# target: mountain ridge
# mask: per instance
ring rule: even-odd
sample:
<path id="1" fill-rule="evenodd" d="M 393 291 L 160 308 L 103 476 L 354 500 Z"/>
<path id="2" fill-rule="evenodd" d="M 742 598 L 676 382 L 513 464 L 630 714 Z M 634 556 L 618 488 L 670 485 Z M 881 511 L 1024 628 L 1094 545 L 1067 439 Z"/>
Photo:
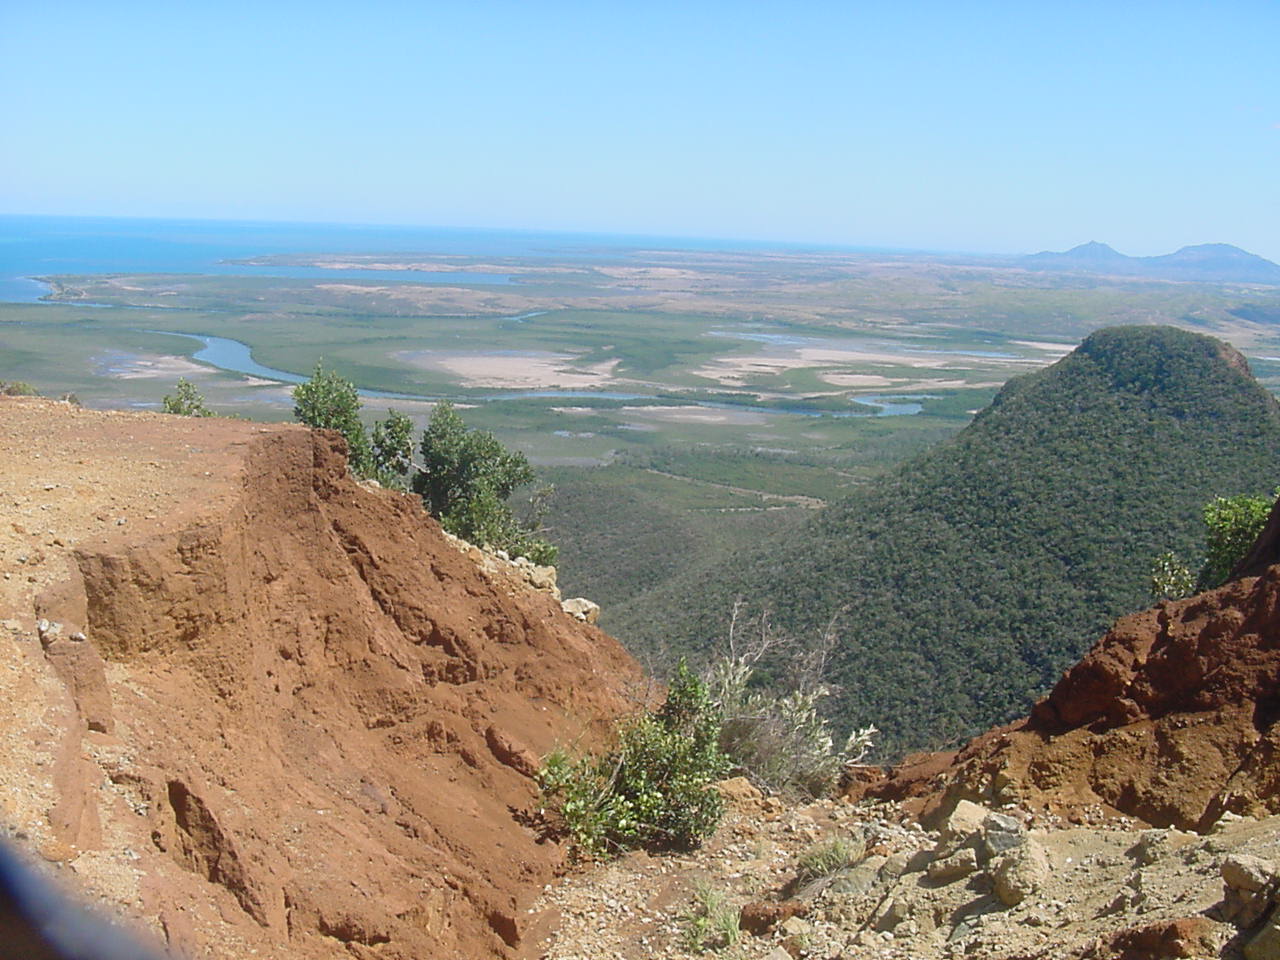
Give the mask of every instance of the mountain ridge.
<path id="1" fill-rule="evenodd" d="M 1029 269 L 1067 271 L 1084 271 L 1162 279 L 1207 282 L 1236 282 L 1280 285 L 1280 265 L 1230 244 L 1212 243 L 1185 246 L 1170 254 L 1145 257 L 1135 257 L 1120 253 L 1105 243 L 1090 241 L 1062 252 L 1044 251 L 1020 258 L 1018 262 Z"/>

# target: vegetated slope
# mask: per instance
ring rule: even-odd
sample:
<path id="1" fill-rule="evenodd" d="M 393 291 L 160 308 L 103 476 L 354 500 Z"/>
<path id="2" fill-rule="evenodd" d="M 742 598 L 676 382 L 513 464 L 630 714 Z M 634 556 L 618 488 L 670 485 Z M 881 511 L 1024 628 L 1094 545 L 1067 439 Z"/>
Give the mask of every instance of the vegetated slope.
<path id="1" fill-rule="evenodd" d="M 1100 803 L 1155 825 L 1205 831 L 1226 812 L 1259 817 L 1280 812 L 1280 724 L 1280 564 L 1273 564 L 1209 592 L 1121 618 L 1033 709 L 1027 719 L 975 739 L 933 777 L 905 768 L 874 792 L 889 795 L 944 789 L 949 803 L 961 798 L 1064 812 Z M 1272 529 L 1280 529 L 1279 507 L 1272 512 Z"/>
<path id="2" fill-rule="evenodd" d="M 1051 368 L 1012 380 L 961 434 L 875 484 L 821 511 L 805 528 L 716 571 L 700 583 L 672 583 L 629 608 L 614 632 L 637 647 L 669 641 L 677 648 L 700 650 L 722 635 L 735 597 L 772 609 L 775 623 L 786 632 L 812 638 L 838 610 L 841 639 L 834 656 L 835 712 L 845 722 L 880 725 L 886 754 L 946 742 L 1011 718 L 1028 707 L 1116 616 L 1146 604 L 1150 559 L 1170 547 L 1193 556 L 1201 536 L 1200 508 L 1213 495 L 1271 490 L 1280 456 L 1280 406 L 1250 377 L 1245 360 L 1231 347 L 1211 338 L 1167 327 L 1125 327 L 1099 331 Z"/>
<path id="3" fill-rule="evenodd" d="M 388 958 L 508 956 L 527 931 L 526 905 L 558 866 L 559 848 L 540 842 L 523 815 L 536 804 L 535 757 L 559 740 L 591 739 L 628 704 L 624 687 L 638 678 L 634 662 L 607 636 L 564 615 L 555 600 L 502 571 L 486 572 L 450 543 L 413 498 L 358 486 L 348 474 L 340 436 L 291 426 L 82 411 L 46 400 L 0 402 L 5 525 L 0 545 L 16 576 L 2 583 L 0 713 L 3 814 L 26 845 L 81 879 L 85 889 L 146 922 L 191 957 Z"/>
<path id="4" fill-rule="evenodd" d="M 1027 267 L 1038 269 L 1093 272 L 1112 275 L 1136 276 L 1183 281 L 1253 283 L 1280 285 L 1280 265 L 1229 244 L 1215 243 L 1186 246 L 1170 254 L 1148 257 L 1132 257 L 1119 253 L 1106 244 L 1092 241 L 1063 252 L 1042 252 L 1022 258 L 1020 262 Z"/>
<path id="5" fill-rule="evenodd" d="M 549 503 L 550 536 L 560 545 L 558 567 L 560 584 L 571 595 L 584 595 L 602 605 L 601 624 L 606 627 L 620 605 L 667 582 L 690 582 L 726 556 L 798 525 L 808 509 L 783 502 L 779 508 L 765 509 L 766 501 L 750 496 L 730 497 L 683 480 L 652 476 L 638 470 L 613 466 L 601 468 L 560 468 L 541 472 L 555 487 Z M 735 506 L 716 506 L 727 501 Z"/>

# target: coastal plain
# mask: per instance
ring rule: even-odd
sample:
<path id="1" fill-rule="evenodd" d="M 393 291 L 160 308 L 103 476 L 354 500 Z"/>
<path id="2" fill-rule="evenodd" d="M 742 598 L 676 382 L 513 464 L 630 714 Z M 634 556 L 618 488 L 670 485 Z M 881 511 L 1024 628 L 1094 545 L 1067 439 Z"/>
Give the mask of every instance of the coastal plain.
<path id="1" fill-rule="evenodd" d="M 1092 330 L 1118 324 L 1171 324 L 1224 338 L 1243 351 L 1263 385 L 1280 391 L 1280 288 L 1254 284 L 1205 284 L 1028 270 L 1013 261 L 801 250 L 736 252 L 587 247 L 538 256 L 395 254 L 276 254 L 219 266 L 239 273 L 50 274 L 44 302 L 0 304 L 0 379 L 29 381 L 46 396 L 74 392 L 86 406 L 156 410 L 181 376 L 193 382 L 217 412 L 269 421 L 291 418 L 291 385 L 321 362 L 361 386 L 370 419 L 394 407 L 424 426 L 436 399 L 451 398 L 468 421 L 527 454 L 556 486 L 547 519 L 564 546 L 561 573 L 577 590 L 617 603 L 631 590 L 593 562 L 592 538 L 625 539 L 630 568 L 667 576 L 788 525 L 962 428 L 1008 379 L 1058 361 Z M 634 556 L 647 533 L 688 547 L 680 561 Z"/>

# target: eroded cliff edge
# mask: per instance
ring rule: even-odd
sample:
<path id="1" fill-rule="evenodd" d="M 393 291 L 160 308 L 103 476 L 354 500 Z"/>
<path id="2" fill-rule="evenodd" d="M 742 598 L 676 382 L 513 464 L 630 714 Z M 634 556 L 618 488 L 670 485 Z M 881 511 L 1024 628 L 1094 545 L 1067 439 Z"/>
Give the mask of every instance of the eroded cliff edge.
<path id="1" fill-rule="evenodd" d="M 519 952 L 531 895 L 551 877 L 561 853 L 523 823 L 537 796 L 531 777 L 535 757 L 557 743 L 592 737 L 628 706 L 636 666 L 612 638 L 565 615 L 553 599 L 463 556 L 411 498 L 361 487 L 348 476 L 340 438 L 295 427 L 82 411 L 42 400 L 0 403 L 0 454 L 8 464 L 0 497 L 11 517 L 0 541 L 4 554 L 2 656 L 4 822 L 22 843 L 73 873 L 84 890 L 140 918 L 189 955 L 309 957 L 503 956 Z"/>

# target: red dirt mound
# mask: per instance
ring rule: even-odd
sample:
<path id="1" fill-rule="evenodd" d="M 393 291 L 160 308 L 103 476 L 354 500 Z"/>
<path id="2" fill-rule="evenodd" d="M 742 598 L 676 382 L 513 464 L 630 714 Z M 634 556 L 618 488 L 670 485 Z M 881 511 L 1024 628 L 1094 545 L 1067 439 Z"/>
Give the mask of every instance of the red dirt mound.
<path id="1" fill-rule="evenodd" d="M 1226 811 L 1257 816 L 1280 811 L 1280 642 L 1280 564 L 1201 595 L 1122 618 L 1022 721 L 976 738 L 943 766 L 917 763 L 903 768 L 870 792 L 889 799 L 944 793 L 943 807 L 963 798 L 989 803 L 1014 802 L 1064 811 L 1099 804 L 1156 825 L 1205 830 Z"/>
<path id="2" fill-rule="evenodd" d="M 455 548 L 412 498 L 359 486 L 348 476 L 341 438 L 294 427 L 78 411 L 47 403 L 0 403 L 0 455 L 13 464 L 0 489 L 16 517 L 0 541 L 6 572 L 0 719 L 7 749 L 0 765 L 4 821 L 29 845 L 78 876 L 82 888 L 144 920 L 193 957 L 374 958 L 514 956 L 526 931 L 524 908 L 558 866 L 559 851 L 521 823 L 537 797 L 529 772 L 552 743 L 595 734 L 627 707 L 624 688 L 639 678 L 633 662 L 610 637 L 563 614 L 556 601 L 501 573 L 485 573 Z M 109 536 L 75 544 L 87 530 Z"/>

